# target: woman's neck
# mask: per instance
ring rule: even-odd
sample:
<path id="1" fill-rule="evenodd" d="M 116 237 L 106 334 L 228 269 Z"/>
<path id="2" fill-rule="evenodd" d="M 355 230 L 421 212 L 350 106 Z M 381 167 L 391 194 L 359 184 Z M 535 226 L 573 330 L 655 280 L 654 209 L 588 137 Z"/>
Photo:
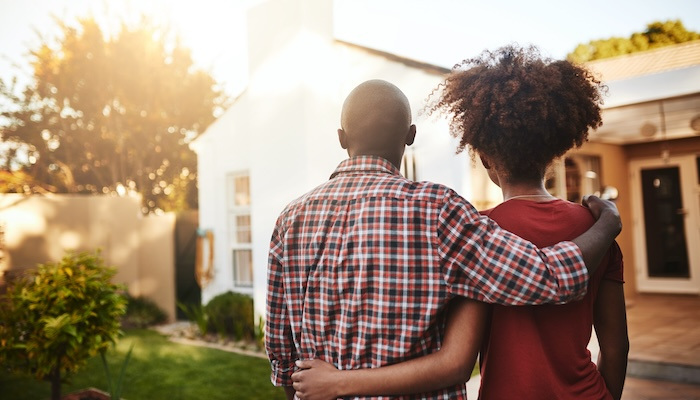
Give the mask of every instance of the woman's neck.
<path id="1" fill-rule="evenodd" d="M 543 181 L 533 183 L 524 183 L 520 182 L 514 183 L 503 183 L 501 187 L 504 201 L 516 198 L 541 202 L 542 201 L 548 201 L 556 199 L 546 189 Z"/>

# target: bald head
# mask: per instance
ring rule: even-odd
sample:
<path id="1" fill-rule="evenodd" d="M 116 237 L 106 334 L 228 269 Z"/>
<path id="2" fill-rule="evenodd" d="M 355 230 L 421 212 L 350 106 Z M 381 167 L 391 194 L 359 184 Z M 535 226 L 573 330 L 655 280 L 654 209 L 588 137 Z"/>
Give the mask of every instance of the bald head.
<path id="1" fill-rule="evenodd" d="M 350 156 L 367 155 L 374 155 L 382 157 L 399 166 L 406 145 L 412 144 L 415 133 L 415 126 L 411 124 L 411 113 L 409 101 L 402 91 L 391 83 L 381 80 L 370 80 L 358 85 L 347 97 L 343 105 L 341 117 L 341 128 L 338 132 L 342 147 L 347 149 Z"/>

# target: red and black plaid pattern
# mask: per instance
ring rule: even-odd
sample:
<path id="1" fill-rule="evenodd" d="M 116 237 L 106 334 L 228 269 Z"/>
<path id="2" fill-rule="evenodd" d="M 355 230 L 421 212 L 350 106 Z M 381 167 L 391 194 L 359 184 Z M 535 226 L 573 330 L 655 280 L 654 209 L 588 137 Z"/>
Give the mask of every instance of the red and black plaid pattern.
<path id="1" fill-rule="evenodd" d="M 434 352 L 441 346 L 446 305 L 452 296 L 460 295 L 491 303 L 517 305 L 567 301 L 580 298 L 585 294 L 588 276 L 577 246 L 568 241 L 542 250 L 500 228 L 491 220 L 482 216 L 465 200 L 450 189 L 439 184 L 405 180 L 391 163 L 379 157 L 356 157 L 342 162 L 327 182 L 288 205 L 279 217 L 272 236 L 269 256 L 266 334 L 266 347 L 272 368 L 272 383 L 291 387 L 291 377 L 296 359 L 322 358 L 342 369 L 379 367 Z M 461 385 L 438 392 L 409 397 L 425 399 L 467 398 Z"/>

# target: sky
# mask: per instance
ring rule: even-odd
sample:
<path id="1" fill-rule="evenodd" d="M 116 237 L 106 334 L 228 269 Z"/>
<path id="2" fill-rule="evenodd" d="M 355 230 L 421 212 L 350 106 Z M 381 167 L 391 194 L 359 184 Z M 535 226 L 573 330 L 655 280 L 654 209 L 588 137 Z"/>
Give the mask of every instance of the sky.
<path id="1" fill-rule="evenodd" d="M 544 55 L 562 59 L 580 43 L 614 36 L 627 37 L 646 28 L 647 23 L 657 20 L 680 19 L 689 30 L 700 31 L 700 0 L 596 0 L 580 1 L 558 0 L 334 0 L 334 26 L 336 38 L 439 66 L 450 67 L 465 58 L 476 56 L 484 49 L 491 49 L 510 43 L 539 45 Z M 51 14 L 70 22 L 78 16 L 93 15 L 105 24 L 114 24 L 115 15 L 133 19 L 144 13 L 171 24 L 190 49 L 198 66 L 209 71 L 231 94 L 241 90 L 245 81 L 246 65 L 244 9 L 262 0 L 0 0 L 0 77 L 7 79 L 12 76 L 27 77 L 29 72 L 26 53 L 40 41 L 37 32 L 49 37 L 58 31 Z"/>

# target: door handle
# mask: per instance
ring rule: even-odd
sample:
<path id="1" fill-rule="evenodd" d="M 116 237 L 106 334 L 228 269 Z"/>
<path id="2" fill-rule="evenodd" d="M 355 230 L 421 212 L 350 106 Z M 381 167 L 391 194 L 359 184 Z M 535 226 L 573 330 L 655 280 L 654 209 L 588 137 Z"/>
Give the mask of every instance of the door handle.
<path id="1" fill-rule="evenodd" d="M 681 209 L 677 209 L 676 214 L 679 215 L 687 215 L 688 213 L 689 212 L 685 209 L 683 208 L 679 208 Z"/>

